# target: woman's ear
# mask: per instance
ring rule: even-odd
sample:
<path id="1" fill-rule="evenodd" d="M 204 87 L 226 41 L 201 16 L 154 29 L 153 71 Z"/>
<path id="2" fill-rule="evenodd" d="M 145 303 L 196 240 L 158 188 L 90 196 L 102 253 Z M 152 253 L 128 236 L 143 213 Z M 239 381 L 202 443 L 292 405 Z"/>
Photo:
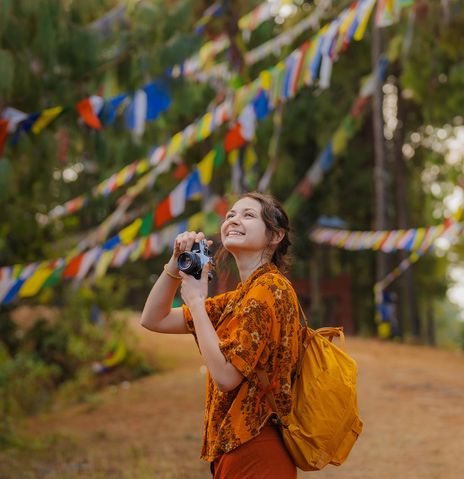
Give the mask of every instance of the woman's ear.
<path id="1" fill-rule="evenodd" d="M 271 241 L 271 245 L 276 246 L 281 242 L 285 235 L 285 231 L 284 230 L 280 230 L 278 231 L 273 233 L 273 236 Z"/>

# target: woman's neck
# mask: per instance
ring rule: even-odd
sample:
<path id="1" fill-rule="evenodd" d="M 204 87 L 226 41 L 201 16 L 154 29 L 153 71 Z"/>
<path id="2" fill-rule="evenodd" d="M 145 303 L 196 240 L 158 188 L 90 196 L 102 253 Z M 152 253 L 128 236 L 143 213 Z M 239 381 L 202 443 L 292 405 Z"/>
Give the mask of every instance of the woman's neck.
<path id="1" fill-rule="evenodd" d="M 268 258 L 263 257 L 262 253 L 259 253 L 257 256 L 255 252 L 250 255 L 246 255 L 242 253 L 240 256 L 235 256 L 235 259 L 239 274 L 242 284 L 248 279 L 253 272 L 261 266 L 265 264 L 269 263 Z"/>

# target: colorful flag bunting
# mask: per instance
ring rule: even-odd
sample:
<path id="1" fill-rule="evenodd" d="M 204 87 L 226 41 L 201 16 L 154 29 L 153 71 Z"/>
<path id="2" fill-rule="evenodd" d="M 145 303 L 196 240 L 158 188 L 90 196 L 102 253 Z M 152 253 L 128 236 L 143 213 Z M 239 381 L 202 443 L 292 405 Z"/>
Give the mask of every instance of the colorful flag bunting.
<path id="1" fill-rule="evenodd" d="M 326 244 L 348 250 L 369 250 L 389 252 L 400 250 L 423 252 L 430 248 L 433 243 L 437 238 L 442 236 L 452 225 L 457 224 L 461 230 L 463 224 L 448 221 L 441 225 L 423 228 L 419 228 L 404 230 L 378 231 L 355 231 L 343 230 L 332 228 L 318 227 L 314 228 L 310 234 L 310 239 L 319 244 Z"/>

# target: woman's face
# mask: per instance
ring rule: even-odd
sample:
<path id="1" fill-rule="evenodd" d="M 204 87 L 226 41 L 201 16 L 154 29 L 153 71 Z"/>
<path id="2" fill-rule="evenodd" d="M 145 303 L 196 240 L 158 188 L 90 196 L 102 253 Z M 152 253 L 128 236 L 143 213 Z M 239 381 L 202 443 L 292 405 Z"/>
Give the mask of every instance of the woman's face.
<path id="1" fill-rule="evenodd" d="M 269 247 L 269 239 L 266 233 L 266 227 L 261 215 L 262 208 L 260 202 L 252 198 L 246 197 L 237 201 L 228 212 L 224 221 L 221 227 L 221 239 L 225 249 L 233 254 L 241 251 L 254 252 L 261 252 L 265 250 Z"/>

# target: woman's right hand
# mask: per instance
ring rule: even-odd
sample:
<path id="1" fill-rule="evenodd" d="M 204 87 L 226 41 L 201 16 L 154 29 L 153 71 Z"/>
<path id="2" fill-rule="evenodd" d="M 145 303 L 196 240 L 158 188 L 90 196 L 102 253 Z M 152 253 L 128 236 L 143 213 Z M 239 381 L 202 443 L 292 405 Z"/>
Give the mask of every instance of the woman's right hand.
<path id="1" fill-rule="evenodd" d="M 192 247 L 194 243 L 206 238 L 203 232 L 187 231 L 177 235 L 174 244 L 172 258 L 176 260 L 181 253 L 191 251 Z M 208 243 L 212 243 L 210 240 Z"/>
<path id="2" fill-rule="evenodd" d="M 206 238 L 203 232 L 187 231 L 186 232 L 180 233 L 175 239 L 173 247 L 173 252 L 168 264 L 169 270 L 173 273 L 178 272 L 177 261 L 178 256 L 182 253 L 187 251 L 191 251 L 192 247 L 194 243 Z M 213 243 L 210 239 L 209 241 L 206 241 L 209 247 Z"/>

